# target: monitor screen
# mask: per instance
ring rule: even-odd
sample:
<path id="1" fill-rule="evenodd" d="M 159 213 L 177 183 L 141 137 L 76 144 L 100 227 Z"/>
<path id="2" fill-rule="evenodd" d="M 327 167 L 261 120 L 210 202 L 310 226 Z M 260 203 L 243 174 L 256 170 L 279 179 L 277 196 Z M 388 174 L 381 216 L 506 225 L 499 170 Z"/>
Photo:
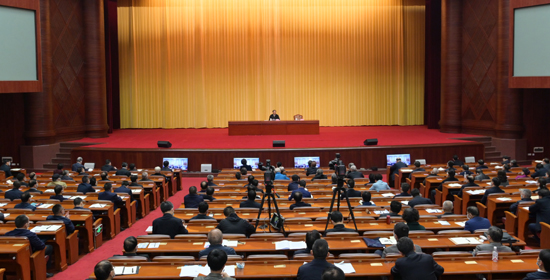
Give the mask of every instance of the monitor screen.
<path id="1" fill-rule="evenodd" d="M 242 159 L 246 159 L 247 161 L 247 165 L 249 165 L 253 168 L 251 169 L 258 169 L 259 159 L 260 158 L 234 158 L 233 163 L 234 170 L 235 169 L 240 169 L 241 165 L 242 167 L 241 161 Z"/>
<path id="2" fill-rule="evenodd" d="M 187 171 L 188 169 L 188 158 L 163 158 L 163 162 L 166 161 L 170 162 L 169 163 L 169 168 L 174 169 L 179 169 Z"/>
<path id="3" fill-rule="evenodd" d="M 410 165 L 410 154 L 390 154 L 388 155 L 387 156 L 387 165 L 390 166 L 396 163 L 396 159 L 399 158 L 400 158 L 402 162 L 407 163 L 405 164 Z"/>
<path id="4" fill-rule="evenodd" d="M 316 163 L 316 167 L 319 168 L 320 166 L 320 157 L 294 157 L 294 159 L 295 165 L 294 163 L 295 168 L 308 168 L 308 161 L 315 161 Z"/>

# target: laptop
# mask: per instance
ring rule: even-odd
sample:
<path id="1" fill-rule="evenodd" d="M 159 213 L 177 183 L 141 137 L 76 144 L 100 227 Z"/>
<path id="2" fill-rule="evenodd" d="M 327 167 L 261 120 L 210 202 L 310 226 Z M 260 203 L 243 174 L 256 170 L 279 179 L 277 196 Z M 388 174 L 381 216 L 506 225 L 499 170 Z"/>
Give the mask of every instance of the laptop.
<path id="1" fill-rule="evenodd" d="M 212 172 L 212 164 L 201 164 L 201 172 L 205 172 L 210 173 Z"/>
<path id="2" fill-rule="evenodd" d="M 417 159 L 416 161 L 420 162 L 421 165 L 426 165 L 426 160 L 424 159 Z"/>
<path id="3" fill-rule="evenodd" d="M 85 163 L 84 166 L 86 170 L 91 171 L 94 169 L 95 165 L 95 163 Z"/>
<path id="4" fill-rule="evenodd" d="M 475 157 L 471 156 L 472 157 L 465 157 L 465 163 L 475 163 Z"/>

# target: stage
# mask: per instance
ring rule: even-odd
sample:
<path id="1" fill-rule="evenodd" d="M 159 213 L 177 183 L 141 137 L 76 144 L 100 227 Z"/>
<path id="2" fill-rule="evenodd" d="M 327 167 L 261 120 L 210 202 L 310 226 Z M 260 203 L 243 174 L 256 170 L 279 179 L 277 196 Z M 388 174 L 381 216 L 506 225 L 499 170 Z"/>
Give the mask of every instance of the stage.
<path id="1" fill-rule="evenodd" d="M 457 138 L 474 138 L 479 136 L 464 134 L 447 134 L 421 126 L 363 126 L 359 127 L 321 127 L 319 135 L 274 135 L 228 136 L 228 128 L 212 129 L 132 129 L 116 130 L 106 138 L 85 138 L 72 142 L 97 143 L 97 144 L 74 149 L 71 154 L 73 162 L 78 156 L 84 157 L 85 162 L 94 162 L 102 166 L 105 159 L 112 159 L 114 166 L 120 166 L 121 162 L 135 163 L 140 167 L 149 167 L 160 165 L 163 157 L 188 157 L 190 171 L 199 171 L 201 163 L 212 163 L 214 170 L 232 166 L 232 157 L 259 157 L 262 162 L 269 158 L 274 162 L 280 161 L 286 166 L 293 166 L 295 156 L 321 156 L 321 165 L 328 165 L 328 161 L 334 158 L 334 153 L 339 152 L 345 162 L 354 162 L 360 167 L 368 168 L 373 166 L 384 167 L 387 154 L 409 153 L 412 159 L 424 159 L 432 163 L 446 162 L 455 154 L 480 158 L 484 156 L 483 143 L 461 140 Z M 272 148 L 272 140 L 286 140 L 286 148 Z M 363 140 L 377 137 L 378 146 L 363 146 Z M 172 142 L 172 148 L 158 148 L 156 143 L 160 140 Z"/>

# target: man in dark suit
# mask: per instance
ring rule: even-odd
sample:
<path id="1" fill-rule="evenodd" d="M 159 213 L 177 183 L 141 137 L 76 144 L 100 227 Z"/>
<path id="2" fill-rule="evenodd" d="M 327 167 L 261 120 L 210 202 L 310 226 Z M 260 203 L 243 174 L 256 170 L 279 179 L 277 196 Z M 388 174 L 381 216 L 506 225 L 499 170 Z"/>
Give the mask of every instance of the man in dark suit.
<path id="1" fill-rule="evenodd" d="M 14 208 L 17 209 L 31 209 L 29 210 L 35 211 L 36 209 L 36 207 L 29 203 L 29 202 L 31 195 L 30 193 L 26 192 L 21 195 L 21 203 L 15 205 Z"/>
<path id="2" fill-rule="evenodd" d="M 307 232 L 305 236 L 306 248 L 307 249 L 303 249 L 295 251 L 294 256 L 296 256 L 298 254 L 312 254 L 312 249 L 314 242 L 322 237 L 320 233 L 316 230 L 312 230 L 312 231 Z"/>
<path id="3" fill-rule="evenodd" d="M 294 174 L 291 178 L 292 178 L 292 182 L 287 186 L 287 190 L 289 191 L 293 191 L 299 188 L 299 183 L 300 177 L 298 175 Z"/>
<path id="4" fill-rule="evenodd" d="M 128 236 L 125 240 L 123 244 L 123 256 L 135 256 L 146 257 L 148 262 L 149 261 L 150 261 L 149 255 L 147 254 L 137 254 L 137 248 L 138 242 L 137 238 L 133 236 Z"/>
<path id="5" fill-rule="evenodd" d="M 25 174 L 20 172 L 21 173 L 19 173 L 15 176 L 15 180 L 20 182 L 21 186 L 28 186 L 28 185 L 25 181 Z"/>
<path id="6" fill-rule="evenodd" d="M 421 163 L 419 161 L 415 161 L 414 163 L 415 169 L 410 173 L 409 178 L 412 178 L 412 174 L 415 172 L 423 172 L 427 171 L 423 168 L 421 168 Z"/>
<path id="7" fill-rule="evenodd" d="M 539 196 L 540 198 L 536 200 L 534 204 L 529 207 L 530 217 L 534 217 L 536 219 L 536 223 L 529 224 L 528 228 L 535 236 L 537 239 L 537 233 L 541 232 L 541 227 L 540 223 L 542 222 L 546 223 L 550 223 L 550 192 L 547 188 L 543 188 L 539 190 Z"/>
<path id="8" fill-rule="evenodd" d="M 78 175 L 83 176 L 89 176 L 89 174 L 84 171 L 86 170 L 82 167 L 78 167 L 76 173 L 77 171 Z"/>
<path id="9" fill-rule="evenodd" d="M 129 185 L 128 181 L 123 181 L 121 187 L 119 187 L 115 189 L 114 190 L 115 193 L 125 193 L 129 195 L 130 201 L 131 202 L 135 201 L 133 196 L 132 191 L 129 187 Z M 136 201 L 136 208 L 139 207 L 139 201 Z"/>
<path id="10" fill-rule="evenodd" d="M 409 229 L 408 225 L 403 222 L 399 222 L 394 225 L 393 235 L 394 235 L 395 240 L 399 240 L 401 238 L 410 236 L 409 235 Z M 374 253 L 380 254 L 383 258 L 385 258 L 387 254 L 399 254 L 400 252 L 397 247 L 397 245 L 392 245 L 390 246 L 386 246 L 383 251 L 378 250 Z M 415 244 L 415 252 L 420 253 L 422 253 L 422 250 L 420 246 Z"/>
<path id="11" fill-rule="evenodd" d="M 389 179 L 391 184 L 393 185 L 395 175 L 397 175 L 399 170 L 402 168 L 407 167 L 407 164 L 402 162 L 401 159 L 402 158 L 396 158 L 396 163 L 391 166 L 390 169 L 390 177 Z"/>
<path id="12" fill-rule="evenodd" d="M 242 163 L 241 169 L 244 168 L 248 171 L 252 171 L 252 167 L 251 166 L 247 164 L 247 160 L 243 158 L 241 161 L 241 165 Z M 246 175 L 245 173 L 244 175 Z"/>
<path id="13" fill-rule="evenodd" d="M 472 174 L 474 173 L 469 170 L 469 166 L 465 164 L 461 166 L 463 170 L 459 173 L 459 176 L 467 176 L 474 175 Z"/>
<path id="14" fill-rule="evenodd" d="M 140 181 L 139 179 L 140 183 L 142 181 L 150 182 L 154 181 L 150 179 L 149 180 L 148 173 L 147 171 L 143 171 L 142 173 L 142 177 Z"/>
<path id="15" fill-rule="evenodd" d="M 0 167 L 0 170 L 5 172 L 5 178 L 11 177 L 13 176 L 11 172 L 11 160 L 7 159 L 5 159 L 4 158 L 3 163 Z"/>
<path id="16" fill-rule="evenodd" d="M 184 202 L 185 208 L 197 208 L 199 203 L 203 201 L 204 201 L 204 199 L 201 195 L 197 194 L 197 189 L 195 186 L 191 186 L 189 189 L 189 194 L 184 197 Z"/>
<path id="17" fill-rule="evenodd" d="M 481 252 L 489 252 L 493 251 L 494 247 L 496 247 L 498 252 L 513 252 L 511 248 L 502 244 L 503 232 L 500 228 L 495 226 L 491 226 L 488 230 L 486 235 L 488 240 L 489 244 L 483 244 L 477 245 L 473 252 L 474 256 Z"/>
<path id="18" fill-rule="evenodd" d="M 362 194 L 362 205 L 365 206 L 376 206 L 374 202 L 371 201 L 372 195 L 369 191 L 364 191 Z"/>
<path id="19" fill-rule="evenodd" d="M 453 158 L 453 162 L 454 166 L 462 166 L 464 163 L 460 160 L 459 159 L 458 155 L 454 155 Z"/>
<path id="20" fill-rule="evenodd" d="M 81 169 L 85 170 L 85 168 L 83 164 L 81 163 L 83 163 L 83 159 L 82 157 L 78 157 L 76 161 L 77 162 L 72 165 L 72 171 L 78 171 L 78 168 L 83 168 Z"/>
<path id="21" fill-rule="evenodd" d="M 355 229 L 350 228 L 346 228 L 343 222 L 343 215 L 338 211 L 333 211 L 330 216 L 331 221 L 334 227 L 332 229 L 328 229 L 327 228 L 326 233 L 333 232 L 355 232 Z"/>
<path id="22" fill-rule="evenodd" d="M 348 197 L 361 197 L 361 192 L 354 189 L 355 183 L 354 179 L 349 179 L 347 182 L 348 188 L 346 191 Z M 344 195 L 342 194 L 341 198 L 344 198 Z"/>
<path id="23" fill-rule="evenodd" d="M 28 186 L 30 187 L 24 192 L 33 193 L 42 194 L 43 192 L 37 189 L 37 184 L 36 180 L 30 180 Z"/>
<path id="24" fill-rule="evenodd" d="M 237 255 L 234 249 L 233 248 L 222 245 L 223 241 L 223 233 L 218 229 L 212 229 L 208 234 L 208 242 L 210 243 L 209 247 L 204 249 L 199 252 L 199 259 L 203 256 L 207 256 L 210 252 L 216 249 L 222 250 L 222 251 L 226 252 L 227 255 Z"/>
<path id="25" fill-rule="evenodd" d="M 120 175 L 129 177 L 131 176 L 131 172 L 127 169 L 128 164 L 125 162 L 124 161 L 121 165 L 121 169 L 116 171 L 115 175 Z"/>
<path id="26" fill-rule="evenodd" d="M 408 205 L 411 207 L 413 207 L 420 204 L 432 204 L 432 202 L 431 200 L 427 198 L 423 198 L 420 194 L 420 193 L 419 189 L 415 188 L 411 191 L 411 194 L 413 198 L 409 201 Z"/>
<path id="27" fill-rule="evenodd" d="M 96 280 L 113 280 L 115 277 L 115 273 L 114 268 L 110 261 L 106 260 L 104 260 L 97 263 L 94 268 L 94 275 Z M 90 280 L 92 279 L 87 279 Z"/>
<path id="28" fill-rule="evenodd" d="M 202 181 L 200 184 L 200 191 L 198 191 L 198 193 L 205 194 L 206 192 L 206 190 L 208 186 L 206 181 Z"/>
<path id="29" fill-rule="evenodd" d="M 41 250 L 45 249 L 45 255 L 51 258 L 53 251 L 53 247 L 50 245 L 46 245 L 37 235 L 37 234 L 28 230 L 29 224 L 29 220 L 27 216 L 23 214 L 18 216 L 15 220 L 16 229 L 15 229 L 4 234 L 4 236 L 22 236 L 26 237 L 29 241 L 31 247 L 32 253 Z M 53 273 L 47 273 L 47 277 L 53 277 Z"/>
<path id="30" fill-rule="evenodd" d="M 63 195 L 63 190 L 64 190 L 63 186 L 59 185 L 57 185 L 56 187 L 55 185 L 54 191 L 55 195 L 50 196 L 50 199 L 56 199 L 62 202 L 66 199 L 65 198 Z"/>
<path id="31" fill-rule="evenodd" d="M 492 187 L 486 190 L 480 202 L 486 206 L 488 195 L 494 193 L 504 193 L 505 191 L 500 188 L 500 183 L 501 183 L 500 179 L 499 179 L 495 177 L 495 178 L 492 179 Z"/>
<path id="32" fill-rule="evenodd" d="M 167 171 L 171 172 L 174 171 L 170 168 L 169 167 L 169 161 L 165 161 L 164 160 L 163 165 L 162 171 Z"/>
<path id="33" fill-rule="evenodd" d="M 215 190 L 213 187 L 209 186 L 206 189 L 206 193 L 200 195 L 203 197 L 204 201 L 209 201 L 211 202 L 217 199 L 213 197 Z"/>
<path id="34" fill-rule="evenodd" d="M 227 233 L 244 234 L 248 237 L 255 232 L 255 227 L 246 220 L 239 218 L 235 212 L 235 211 L 231 206 L 227 206 L 224 210 L 224 214 L 226 218 L 219 222 L 217 228 L 221 230 L 223 233 Z"/>
<path id="35" fill-rule="evenodd" d="M 453 212 L 453 210 L 454 206 L 452 201 L 448 200 L 447 200 L 445 201 L 444 201 L 442 206 L 443 214 L 436 216 L 439 218 L 444 218 L 444 216 L 451 215 L 455 215 Z"/>
<path id="36" fill-rule="evenodd" d="M 177 234 L 187 234 L 188 232 L 183 221 L 181 219 L 174 217 L 174 212 L 173 205 L 170 201 L 166 201 L 161 204 L 161 211 L 163 212 L 163 216 L 154 220 L 153 223 L 153 234 L 164 234 L 169 235 L 173 240 Z"/>
<path id="37" fill-rule="evenodd" d="M 503 155 L 503 158 L 502 165 L 509 164 L 510 164 L 510 157 L 505 155 L 504 157 Z"/>
<path id="38" fill-rule="evenodd" d="M 115 171 L 117 170 L 117 168 L 113 166 L 112 165 L 111 161 L 108 159 L 107 158 L 106 163 L 104 166 L 102 166 L 101 170 L 106 172 Z"/>
<path id="39" fill-rule="evenodd" d="M 77 192 L 81 192 L 84 194 L 91 192 L 89 193 L 95 193 L 95 189 L 89 183 L 89 178 L 88 176 L 84 176 L 83 178 L 82 176 L 82 183 L 79 184 L 77 188 Z"/>
<path id="40" fill-rule="evenodd" d="M 280 120 L 280 118 L 278 114 L 277 115 L 276 110 L 273 110 L 271 115 L 269 116 L 269 120 L 271 121 Z"/>
<path id="41" fill-rule="evenodd" d="M 475 183 L 475 179 L 472 175 L 466 177 L 468 181 L 469 182 L 461 186 L 461 188 L 457 195 L 460 197 L 462 197 L 464 189 L 464 188 L 469 187 L 479 187 L 479 185 Z"/>
<path id="42" fill-rule="evenodd" d="M 520 192 L 521 200 L 518 201 L 510 206 L 510 212 L 516 215 L 519 204 L 523 201 L 534 201 L 531 199 L 532 191 L 528 189 L 520 189 Z"/>
<path id="43" fill-rule="evenodd" d="M 137 172 L 138 171 L 135 163 L 130 163 L 129 166 L 129 171 L 133 172 Z"/>
<path id="44" fill-rule="evenodd" d="M 73 205 L 74 205 L 73 209 L 82 210 L 89 210 L 85 208 L 84 207 L 84 200 L 82 198 L 78 197 L 73 200 Z"/>
<path id="45" fill-rule="evenodd" d="M 358 171 L 357 172 L 357 167 L 354 165 L 353 164 L 350 168 L 350 172 L 347 175 L 347 177 L 353 179 L 360 178 L 364 178 L 364 174 Z"/>
<path id="46" fill-rule="evenodd" d="M 122 200 L 117 194 L 112 192 L 112 184 L 110 183 L 105 183 L 104 188 L 104 192 L 99 192 L 98 195 L 98 200 L 108 200 L 112 202 L 114 206 L 114 210 L 116 210 L 119 204 L 122 204 Z"/>
<path id="47" fill-rule="evenodd" d="M 534 272 L 527 274 L 525 278 L 522 280 L 531 280 L 546 279 L 550 279 L 550 273 L 547 271 L 550 270 L 550 250 L 548 249 L 544 249 L 539 252 L 539 256 L 536 263 L 539 268 L 536 272 Z"/>
<path id="48" fill-rule="evenodd" d="M 204 219 L 215 220 L 215 218 L 209 216 L 208 213 L 209 206 L 208 203 L 204 201 L 199 203 L 198 208 L 199 214 L 191 218 L 190 220 L 200 219 Z"/>
<path id="49" fill-rule="evenodd" d="M 61 204 L 56 204 L 52 209 L 53 215 L 49 215 L 46 219 L 47 220 L 53 220 L 62 221 L 65 225 L 66 230 L 67 234 L 68 235 L 72 234 L 75 230 L 75 227 L 70 219 L 69 211 L 65 213 L 65 210 Z"/>
<path id="50" fill-rule="evenodd" d="M 247 200 L 240 203 L 240 208 L 259 208 L 261 207 L 260 203 L 259 203 L 255 201 L 256 197 L 256 191 L 254 190 L 249 190 L 248 193 L 248 198 Z"/>
<path id="51" fill-rule="evenodd" d="M 484 175 L 483 169 L 476 169 L 476 173 L 475 180 L 480 181 L 488 179 L 490 179 L 490 177 L 485 174 Z"/>
<path id="52" fill-rule="evenodd" d="M 130 176 L 131 182 L 129 186 L 134 187 L 139 187 L 143 188 L 143 186 L 137 183 L 138 176 L 136 175 L 132 175 Z"/>
<path id="53" fill-rule="evenodd" d="M 399 197 L 410 197 L 411 195 L 409 194 L 410 186 L 408 183 L 401 183 L 401 190 L 402 192 L 394 196 L 394 198 Z"/>
<path id="54" fill-rule="evenodd" d="M 317 165 L 316 161 L 312 161 L 306 171 L 306 176 L 309 176 L 311 174 L 316 174 L 317 170 L 316 164 Z"/>
<path id="55" fill-rule="evenodd" d="M 444 268 L 435 262 L 433 258 L 430 254 L 419 254 L 415 252 L 415 247 L 413 241 L 408 237 L 401 237 L 397 242 L 397 247 L 398 249 L 404 257 L 397 259 L 394 266 L 391 270 L 391 274 L 395 279 L 410 280 L 437 280 L 444 273 Z"/>
<path id="56" fill-rule="evenodd" d="M 481 169 L 488 169 L 488 168 L 487 164 L 486 166 L 483 159 L 479 159 L 481 160 L 478 160 L 478 166 L 476 166 L 476 170 Z"/>
<path id="57" fill-rule="evenodd" d="M 544 167 L 541 163 L 537 163 L 537 164 L 535 168 L 535 172 L 532 174 L 531 175 L 532 178 L 543 177 L 547 175 L 545 174 L 549 171 L 548 170 L 544 168 Z"/>
<path id="58" fill-rule="evenodd" d="M 311 204 L 303 202 L 302 199 L 302 193 L 300 192 L 296 192 L 295 191 L 294 196 L 295 203 L 290 206 L 290 210 L 292 210 L 297 207 L 311 207 Z"/>
<path id="59" fill-rule="evenodd" d="M 167 176 L 161 173 L 161 168 L 158 166 L 157 165 L 154 169 L 155 173 L 152 174 L 152 176 L 160 176 L 164 178 L 166 182 L 169 182 L 169 179 L 166 177 Z"/>
<path id="60" fill-rule="evenodd" d="M 63 170 L 63 173 L 61 177 L 61 180 L 66 181 L 74 181 L 74 180 L 70 175 L 69 171 L 67 170 Z"/>
<path id="61" fill-rule="evenodd" d="M 398 201 L 394 200 L 393 199 L 390 203 L 390 213 L 388 214 L 381 214 L 379 218 L 385 218 L 389 215 L 391 217 L 401 217 L 401 215 L 399 214 L 402 209 L 402 203 Z"/>
<path id="62" fill-rule="evenodd" d="M 208 175 L 207 176 L 207 180 L 208 186 L 214 187 L 217 186 L 213 181 L 214 180 L 214 176 L 210 174 Z"/>
<path id="63" fill-rule="evenodd" d="M 5 195 L 4 195 L 6 199 L 10 199 L 12 201 L 16 199 L 20 199 L 23 193 L 20 189 L 21 185 L 20 182 L 16 181 L 13 183 L 12 189 L 8 191 L 6 191 Z"/>
<path id="64" fill-rule="evenodd" d="M 487 229 L 491 226 L 490 221 L 486 218 L 480 217 L 478 208 L 475 206 L 469 206 L 467 209 L 467 217 L 469 220 L 465 222 L 465 230 L 467 230 L 474 234 L 475 230 L 482 229 Z"/>
<path id="65" fill-rule="evenodd" d="M 311 193 L 305 188 L 306 186 L 306 181 L 304 180 L 300 180 L 299 183 L 299 188 L 293 191 L 292 192 L 288 199 L 289 201 L 293 199 L 294 197 L 294 193 L 298 192 L 302 193 L 302 197 L 309 198 L 311 198 Z"/>
<path id="66" fill-rule="evenodd" d="M 314 259 L 308 263 L 304 264 L 298 269 L 297 276 L 297 280 L 316 280 L 321 279 L 324 270 L 329 267 L 335 267 L 334 264 L 327 262 L 326 259 L 329 255 L 329 249 L 328 242 L 323 239 L 318 239 L 313 243 L 312 250 Z"/>

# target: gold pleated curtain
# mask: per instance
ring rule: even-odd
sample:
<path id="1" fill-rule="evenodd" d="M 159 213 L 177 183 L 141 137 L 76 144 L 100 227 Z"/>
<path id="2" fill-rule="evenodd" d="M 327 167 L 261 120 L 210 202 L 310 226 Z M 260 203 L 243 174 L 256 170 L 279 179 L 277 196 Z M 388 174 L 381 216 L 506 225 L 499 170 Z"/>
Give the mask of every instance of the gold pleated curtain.
<path id="1" fill-rule="evenodd" d="M 424 102 L 424 1 L 414 0 L 118 0 L 118 17 L 120 74 L 121 128 L 200 128 L 227 127 L 229 121 L 266 120 L 274 108 L 283 120 L 291 120 L 295 114 L 302 114 L 306 120 L 320 120 L 321 126 L 401 125 L 423 124 Z"/>

